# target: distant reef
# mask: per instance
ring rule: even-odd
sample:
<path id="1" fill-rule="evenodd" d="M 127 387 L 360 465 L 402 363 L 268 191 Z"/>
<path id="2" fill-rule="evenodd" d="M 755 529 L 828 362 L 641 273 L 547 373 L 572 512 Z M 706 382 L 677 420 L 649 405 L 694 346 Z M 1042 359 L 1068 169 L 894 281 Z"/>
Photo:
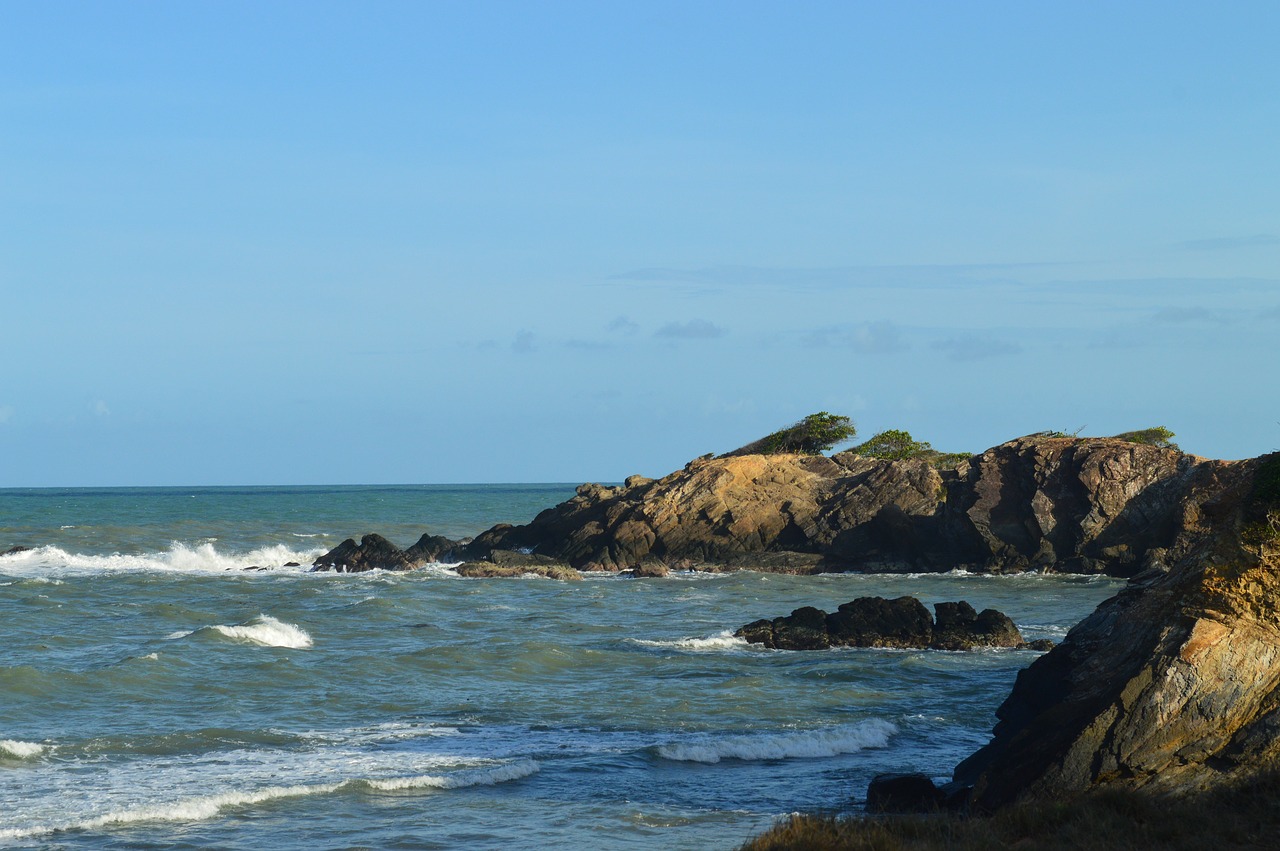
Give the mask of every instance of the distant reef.
<path id="1" fill-rule="evenodd" d="M 1034 570 L 1127 576 L 1176 563 L 1203 542 L 1211 526 L 1205 510 L 1242 462 L 1212 461 L 1163 446 L 1116 438 L 1083 438 L 1043 434 L 1020 437 L 973 456 L 910 457 L 898 461 L 845 451 L 829 456 L 794 453 L 705 456 L 658 480 L 632 475 L 622 486 L 580 485 L 576 496 L 539 514 L 529 525 L 497 525 L 469 541 L 426 535 L 403 551 L 375 533 L 347 540 L 315 561 L 316 570 L 410 569 L 436 561 L 465 562 L 473 576 L 486 564 L 516 568 L 515 555 L 537 556 L 534 572 L 551 573 L 553 567 L 583 571 L 633 571 L 656 576 L 669 569 L 726 570 L 745 569 L 802 574 L 826 572 L 944 572 L 959 568 L 975 572 L 1004 573 Z"/>

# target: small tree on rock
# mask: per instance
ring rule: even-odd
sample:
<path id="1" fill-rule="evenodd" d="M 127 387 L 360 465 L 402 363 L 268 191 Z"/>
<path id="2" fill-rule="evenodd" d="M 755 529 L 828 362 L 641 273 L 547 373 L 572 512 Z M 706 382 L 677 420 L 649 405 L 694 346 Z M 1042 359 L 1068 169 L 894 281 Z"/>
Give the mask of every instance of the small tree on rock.
<path id="1" fill-rule="evenodd" d="M 1116 435 L 1116 438 L 1139 444 L 1156 446 L 1161 448 L 1178 449 L 1179 447 L 1171 441 L 1175 436 L 1174 432 L 1163 426 L 1157 426 L 1140 430 L 1128 432 Z"/>
<path id="2" fill-rule="evenodd" d="M 917 441 L 905 430 L 890 429 L 877 434 L 867 441 L 848 450 L 858 455 L 891 460 L 903 460 L 924 455 L 935 454 L 929 442 Z"/>
<path id="3" fill-rule="evenodd" d="M 722 457 L 752 454 L 770 454 L 793 453 L 816 455 L 856 436 L 856 428 L 849 417 L 837 415 L 822 411 L 807 416 L 800 421 L 726 454 Z"/>

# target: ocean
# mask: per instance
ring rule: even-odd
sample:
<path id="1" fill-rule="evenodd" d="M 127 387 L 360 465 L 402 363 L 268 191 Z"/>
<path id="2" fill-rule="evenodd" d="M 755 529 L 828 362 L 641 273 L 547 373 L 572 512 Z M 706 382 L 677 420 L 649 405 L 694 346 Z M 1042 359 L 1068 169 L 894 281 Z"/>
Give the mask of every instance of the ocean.
<path id="1" fill-rule="evenodd" d="M 0 490 L 0 551 L 19 544 L 33 549 L 0 557 L 0 847 L 292 849 L 296 848 L 731 849 L 789 812 L 856 808 L 872 775 L 889 771 L 921 771 L 940 778 L 989 737 L 996 710 L 1031 651 L 763 650 L 731 637 L 737 626 L 808 604 L 831 610 L 856 596 L 913 594 L 927 603 L 960 599 L 1009 613 L 1027 638 L 1058 638 L 1122 584 L 1106 577 L 1054 576 L 677 574 L 661 579 L 588 574 L 586 581 L 459 578 L 444 564 L 406 573 L 310 574 L 309 562 L 345 538 L 376 531 L 405 547 L 424 533 L 470 536 L 498 522 L 520 523 L 573 494 L 573 484 L 524 485 Z"/>

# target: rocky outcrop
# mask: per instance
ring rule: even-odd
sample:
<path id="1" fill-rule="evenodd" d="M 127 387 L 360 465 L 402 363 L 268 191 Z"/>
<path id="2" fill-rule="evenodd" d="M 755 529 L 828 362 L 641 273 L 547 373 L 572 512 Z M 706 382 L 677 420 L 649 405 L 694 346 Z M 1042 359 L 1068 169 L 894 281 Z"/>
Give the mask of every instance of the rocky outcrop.
<path id="1" fill-rule="evenodd" d="M 412 546 L 406 550 L 401 550 L 381 535 L 368 534 L 363 536 L 359 544 L 349 538 L 333 549 L 317 558 L 313 564 L 312 571 L 361 572 L 374 569 L 393 570 L 408 570 L 430 563 L 448 560 L 456 550 L 461 550 L 468 542 L 458 542 L 447 538 L 425 534 Z"/>
<path id="2" fill-rule="evenodd" d="M 548 557 L 509 551 L 494 551 L 485 560 L 465 562 L 456 566 L 454 571 L 460 576 L 476 578 L 513 577 L 532 575 L 561 580 L 581 580 L 582 576 L 580 572 L 565 564 Z"/>
<path id="3" fill-rule="evenodd" d="M 865 597 L 840 605 L 837 611 L 829 614 L 814 607 L 800 607 L 786 617 L 757 620 L 740 628 L 735 635 L 772 649 L 815 650 L 837 647 L 923 648 L 945 650 L 969 650 L 979 647 L 1046 649 L 1052 644 L 1024 642 L 1017 628 L 1007 616 L 993 609 L 977 612 L 965 601 L 935 604 L 936 620 L 918 599 L 907 595 L 891 600 L 880 597 Z"/>
<path id="4" fill-rule="evenodd" d="M 1032 435 L 1005 443 L 972 458 L 937 467 L 928 459 L 889 461 L 842 452 L 831 457 L 802 455 L 744 455 L 700 458 L 660 480 L 634 476 L 618 487 L 582 484 L 573 498 L 542 512 L 529 525 L 497 525 L 471 540 L 459 542 L 427 535 L 403 552 L 375 536 L 349 540 L 317 560 L 316 569 L 404 569 L 433 561 L 481 561 L 496 551 L 532 552 L 582 570 L 633 570 L 642 566 L 708 570 L 754 569 L 799 574 L 838 571 L 917 572 L 962 568 L 977 572 L 1009 572 L 1033 569 L 1128 576 L 1177 561 L 1202 541 L 1210 525 L 1200 508 L 1221 464 L 1177 451 L 1113 438 L 1091 439 Z"/>
<path id="5" fill-rule="evenodd" d="M 1225 786 L 1280 767 L 1280 453 L 1246 462 L 1196 464 L 1188 497 L 1178 502 L 1185 525 L 1206 525 L 1211 532 L 1164 571 L 1152 570 L 1138 577 L 1073 629 L 1061 644 L 1019 674 L 1014 689 L 997 711 L 998 722 L 991 742 L 955 769 L 955 785 L 968 789 L 970 806 L 989 811 L 1022 799 L 1071 796 L 1103 785 L 1136 788 L 1163 794 L 1183 794 Z M 1164 495 L 1143 504 L 1164 505 L 1171 500 L 1172 485 L 1164 485 Z M 1135 541 L 1155 530 L 1129 523 Z"/>
<path id="6" fill-rule="evenodd" d="M 671 567 L 751 568 L 800 573 L 831 571 L 944 571 L 959 567 L 975 571 L 1004 572 L 1034 569 L 1127 575 L 1175 560 L 1201 540 L 1207 528 L 1196 498 L 1212 481 L 1213 462 L 1172 449 L 1115 440 L 1032 436 L 1004 443 L 966 461 L 937 469 L 929 460 L 886 461 L 842 452 L 833 456 L 753 455 L 698 459 L 657 481 L 634 476 L 621 486 L 582 485 L 574 498 L 543 512 L 528 525 L 496 527 L 475 539 L 472 548 L 523 549 L 557 558 L 584 570 L 620 570 L 657 560 Z"/>

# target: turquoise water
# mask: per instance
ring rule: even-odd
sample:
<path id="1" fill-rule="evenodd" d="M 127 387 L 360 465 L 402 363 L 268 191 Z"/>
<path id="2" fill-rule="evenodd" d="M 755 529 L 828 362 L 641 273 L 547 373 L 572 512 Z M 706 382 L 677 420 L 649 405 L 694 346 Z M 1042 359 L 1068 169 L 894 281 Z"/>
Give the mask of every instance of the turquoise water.
<path id="1" fill-rule="evenodd" d="M 794 653 L 750 648 L 729 634 L 740 624 L 809 604 L 829 609 L 856 596 L 914 594 L 929 602 L 958 599 L 1007 611 L 1030 637 L 1059 637 L 1119 585 L 1114 580 L 1066 576 L 791 576 L 682 574 L 658 580 L 603 576 L 569 584 L 539 579 L 461 579 L 441 564 L 406 574 L 310 574 L 304 565 L 344 537 L 376 530 L 405 546 L 424 533 L 471 535 L 497 522 L 521 522 L 573 493 L 572 485 L 427 487 L 62 490 L 0 490 L 0 549 L 19 543 L 36 549 L 0 558 L 0 629 L 7 649 L 0 667 L 0 846 L 58 848 L 731 848 L 787 812 L 851 806 L 879 771 L 922 770 L 938 776 L 987 739 L 996 706 L 1034 654 L 1023 651 L 958 652 L 860 650 Z"/>

